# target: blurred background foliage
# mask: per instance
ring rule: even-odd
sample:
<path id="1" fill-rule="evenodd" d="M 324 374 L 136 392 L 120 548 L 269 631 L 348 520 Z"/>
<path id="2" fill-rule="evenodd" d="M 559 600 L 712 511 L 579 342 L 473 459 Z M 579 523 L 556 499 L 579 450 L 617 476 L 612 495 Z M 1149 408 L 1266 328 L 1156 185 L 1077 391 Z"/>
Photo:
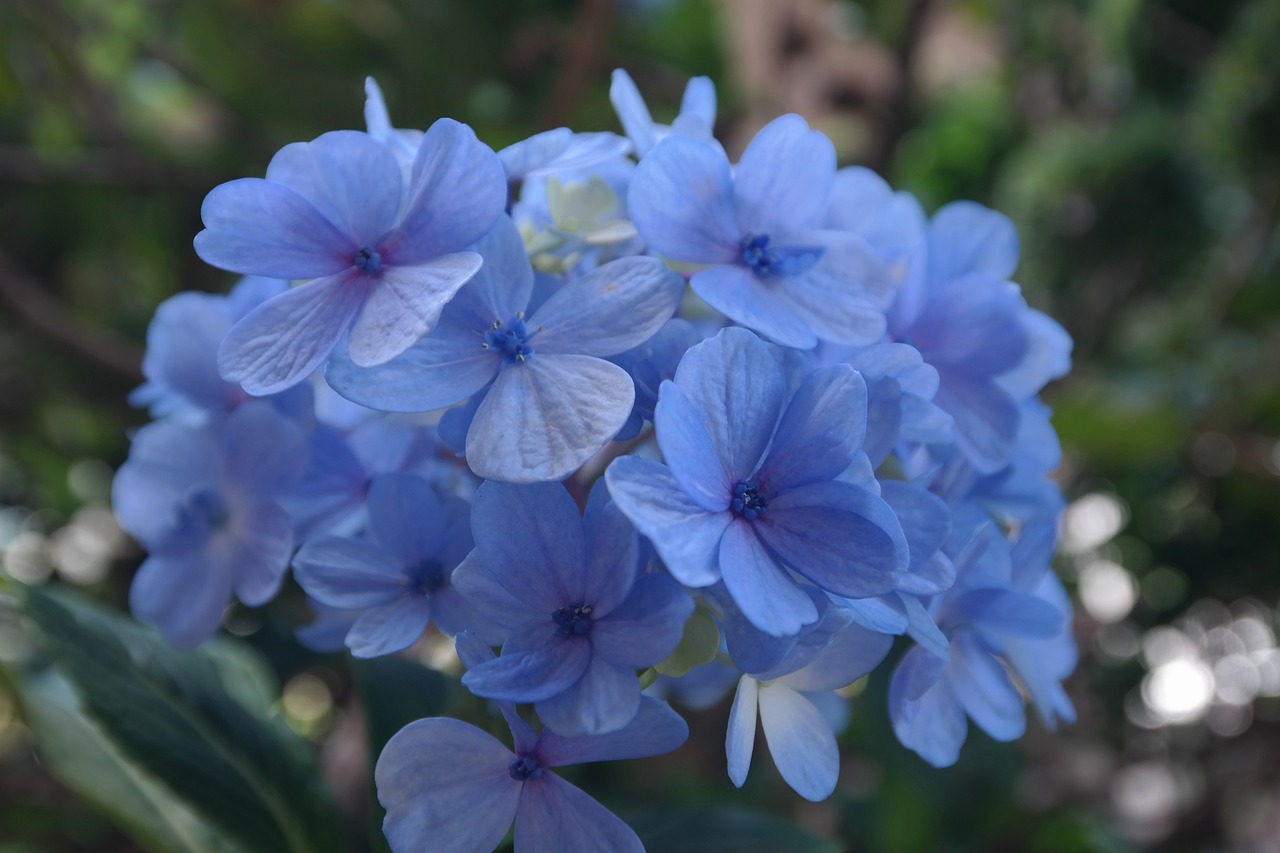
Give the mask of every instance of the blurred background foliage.
<path id="1" fill-rule="evenodd" d="M 680 753 L 638 767 L 583 767 L 579 779 L 639 825 L 653 825 L 654 850 L 676 849 L 698 814 L 676 810 L 720 801 L 784 817 L 841 850 L 1276 850 L 1280 845 L 1280 654 L 1276 647 L 1280 560 L 1280 4 L 1271 0 L 631 0 L 203 0 L 4 0 L 0 12 L 0 533 L 5 571 L 22 581 L 75 584 L 120 610 L 139 556 L 109 516 L 110 480 L 144 414 L 127 408 L 152 311 L 181 289 L 225 291 L 231 278 L 200 263 L 191 249 L 204 193 L 222 180 L 261 174 L 275 149 L 333 128 L 362 127 L 363 76 L 379 79 L 397 125 L 423 127 L 445 114 L 467 122 L 495 149 L 550 126 L 618 130 L 607 97 L 610 69 L 628 68 L 661 120 L 671 118 L 688 75 L 712 75 L 722 98 L 717 132 L 733 154 L 775 114 L 796 110 L 834 138 L 844 164 L 868 164 L 933 208 L 955 198 L 977 199 L 1010 215 L 1024 240 L 1018 278 L 1031 303 L 1061 320 L 1077 342 L 1073 374 L 1046 392 L 1067 455 L 1059 477 L 1070 501 L 1059 568 L 1076 597 L 1081 664 L 1068 686 L 1081 720 L 1053 735 L 1037 726 L 1017 746 L 995 745 L 973 728 L 958 766 L 936 772 L 894 742 L 884 709 L 888 667 L 858 686 L 838 792 L 823 804 L 801 802 L 762 761 L 741 793 L 726 781 L 722 745 L 725 706 L 692 716 L 693 739 Z M 439 683 L 423 684 L 420 705 L 401 677 L 355 672 L 340 658 L 318 658 L 293 644 L 296 600 L 231 616 L 230 629 L 262 651 L 284 693 L 273 705 L 294 730 L 313 741 L 350 826 L 370 821 L 361 730 L 384 740 L 400 723 L 460 700 Z M 0 690 L 0 851 L 139 850 L 132 839 L 56 779 L 14 697 Z M 12 617 L 0 617 L 0 660 L 22 655 L 24 635 Z M 359 697 L 381 682 L 401 687 L 366 720 Z M 761 836 L 745 816 L 721 838 Z"/>

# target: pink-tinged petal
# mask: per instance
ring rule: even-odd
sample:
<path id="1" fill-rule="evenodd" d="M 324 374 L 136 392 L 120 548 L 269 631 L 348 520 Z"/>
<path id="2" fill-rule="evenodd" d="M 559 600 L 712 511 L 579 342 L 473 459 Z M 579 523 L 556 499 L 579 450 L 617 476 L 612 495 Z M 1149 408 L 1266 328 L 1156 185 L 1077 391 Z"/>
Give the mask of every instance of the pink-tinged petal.
<path id="1" fill-rule="evenodd" d="M 370 367 L 386 363 L 407 350 L 435 326 L 445 305 L 454 295 L 481 267 L 481 255 L 469 251 L 437 258 L 421 265 L 384 267 L 378 281 L 371 285 L 368 296 L 352 327 L 348 345 L 351 360 L 357 367 Z"/>
<path id="2" fill-rule="evenodd" d="M 614 460 L 606 471 L 606 483 L 615 502 L 645 536 L 651 540 L 673 577 L 687 586 L 704 587 L 719 581 L 718 556 L 720 539 L 733 517 L 728 511 L 709 513 L 690 499 L 665 465 L 633 456 L 625 456 Z"/>
<path id="3" fill-rule="evenodd" d="M 216 267 L 238 273 L 286 279 L 308 279 L 333 275 L 352 265 L 354 255 L 359 248 L 304 197 L 284 185 L 262 179 L 246 178 L 222 184 L 210 191 L 202 206 L 202 217 L 205 227 L 194 239 L 195 250 L 204 261 Z"/>
<path id="4" fill-rule="evenodd" d="M 400 224 L 382 245 L 383 260 L 392 264 L 412 265 L 464 249 L 484 236 L 503 213 L 508 193 L 505 171 L 497 155 L 486 145 L 478 140 L 470 127 L 443 117 L 428 129 L 419 146 L 413 168 L 408 207 Z"/>
<path id="5" fill-rule="evenodd" d="M 324 363 L 355 317 L 367 294 L 368 278 L 353 267 L 347 271 L 294 288 L 263 303 L 233 326 L 218 351 L 219 372 L 227 381 L 238 382 L 249 394 L 266 395 L 285 390 L 306 378 Z"/>
<path id="6" fill-rule="evenodd" d="M 750 523 L 736 519 L 728 526 L 720 543 L 719 560 L 725 586 L 745 617 L 760 630 L 773 636 L 790 636 L 818 619 L 816 604 L 800 588 L 796 581 L 782 568 L 756 536 Z"/>
<path id="7" fill-rule="evenodd" d="M 769 684 L 761 687 L 759 696 L 760 716 L 770 754 L 782 777 L 798 794 L 814 802 L 825 800 L 834 791 L 839 771 L 839 751 L 833 731 L 815 705 L 800 693 L 779 684 Z"/>
<path id="8" fill-rule="evenodd" d="M 692 263 L 733 263 L 739 259 L 742 234 L 735 223 L 733 207 L 733 186 L 728 159 L 719 143 L 674 135 L 668 137 L 645 156 L 633 175 L 628 192 L 628 205 L 631 218 L 641 236 L 654 252 L 674 260 Z"/>
<path id="9" fill-rule="evenodd" d="M 771 235 L 807 228 L 816 223 L 826 209 L 836 170 L 835 148 L 825 135 L 811 129 L 801 116 L 789 114 L 775 119 L 759 131 L 748 146 L 734 172 L 734 191 L 738 226 L 743 233 Z"/>
<path id="10" fill-rule="evenodd" d="M 616 666 L 594 654 L 581 678 L 567 689 L 548 699 L 537 703 L 536 709 L 539 719 L 548 727 L 565 737 L 592 736 L 619 730 L 630 722 L 638 709 L 641 695 L 639 683 L 634 671 Z"/>
<path id="11" fill-rule="evenodd" d="M 710 305 L 732 320 L 757 332 L 780 344 L 801 349 L 810 349 L 816 345 L 817 337 L 804 320 L 792 307 L 789 301 L 757 278 L 745 266 L 717 266 L 696 273 L 691 280 L 691 288 Z"/>
<path id="12" fill-rule="evenodd" d="M 557 853 L 644 853 L 643 845 L 630 827 L 581 790 L 552 773 L 544 771 L 539 778 L 526 783 L 520 800 L 515 829 L 515 849 L 521 853 L 541 853 L 548 850 Z"/>
<path id="13" fill-rule="evenodd" d="M 732 705 L 726 733 L 726 752 L 729 778 L 736 787 L 742 787 L 748 774 L 755 743 L 759 687 L 757 681 L 749 675 L 743 675 L 739 682 Z"/>
<path id="14" fill-rule="evenodd" d="M 513 778 L 507 768 L 514 757 L 498 740 L 468 724 L 451 718 L 428 718 L 411 723 L 390 739 L 379 758 L 375 770 L 378 800 L 388 812 L 382 827 L 393 851 L 448 850 L 458 853 L 489 853 L 498 846 L 515 818 L 524 784 Z"/>
<path id="15" fill-rule="evenodd" d="M 477 476 L 506 482 L 525 483 L 559 480 L 573 472 L 609 442 L 627 420 L 634 401 L 634 385 L 629 375 L 616 365 L 591 356 L 536 353 L 526 362 L 504 367 L 478 409 L 467 434 L 466 459 Z"/>
<path id="16" fill-rule="evenodd" d="M 419 594 L 407 594 L 389 604 L 371 609 L 359 617 L 346 635 L 345 644 L 355 658 L 372 658 L 390 654 L 406 649 L 419 639 L 430 621 L 432 606 L 430 598 Z"/>
<path id="17" fill-rule="evenodd" d="M 267 180 L 284 184 L 307 199 L 346 235 L 355 249 L 373 244 L 392 229 L 401 204 L 401 170 L 388 147 L 368 134 L 356 131 L 343 130 L 326 133 L 310 142 L 286 145 L 273 157 L 266 174 Z"/>
<path id="18" fill-rule="evenodd" d="M 545 352 L 574 353 L 604 357 L 623 352 L 649 340 L 677 310 L 685 289 L 683 278 L 665 267 L 658 259 L 650 257 L 627 257 L 612 261 L 560 289 L 541 305 L 529 320 L 529 327 L 539 329 L 534 346 Z"/>

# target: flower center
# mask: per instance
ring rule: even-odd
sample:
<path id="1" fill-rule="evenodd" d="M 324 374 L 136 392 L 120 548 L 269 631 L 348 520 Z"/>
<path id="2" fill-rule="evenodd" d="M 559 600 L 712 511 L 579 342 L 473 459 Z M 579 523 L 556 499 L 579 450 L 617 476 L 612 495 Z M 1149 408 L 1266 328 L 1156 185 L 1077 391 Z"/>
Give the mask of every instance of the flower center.
<path id="1" fill-rule="evenodd" d="M 748 234 L 741 242 L 740 246 L 742 262 L 759 278 L 768 278 L 776 276 L 792 276 L 802 274 L 814 266 L 825 251 L 821 246 L 770 247 L 770 236 L 761 234 Z"/>
<path id="2" fill-rule="evenodd" d="M 498 320 L 485 332 L 482 347 L 487 350 L 496 350 L 503 356 L 505 363 L 510 364 L 524 362 L 536 352 L 528 342 L 537 334 L 537 330 L 530 332 L 523 318 L 523 312 L 516 315 L 505 327 Z"/>
<path id="3" fill-rule="evenodd" d="M 425 560 L 415 565 L 408 567 L 405 571 L 408 584 L 412 590 L 426 594 L 435 593 L 445 586 L 447 578 L 443 567 L 439 562 L 432 560 Z"/>
<path id="4" fill-rule="evenodd" d="M 363 246 L 356 254 L 353 260 L 354 266 L 366 273 L 372 274 L 376 273 L 380 270 L 382 263 L 379 253 L 372 246 Z"/>
<path id="5" fill-rule="evenodd" d="M 767 500 L 759 493 L 759 485 L 743 480 L 739 480 L 735 487 L 731 508 L 737 514 L 750 521 L 763 514 L 767 507 Z"/>
<path id="6" fill-rule="evenodd" d="M 522 782 L 531 779 L 536 779 L 541 775 L 542 769 L 535 759 L 531 756 L 526 755 L 514 759 L 508 766 L 509 775 L 514 779 Z"/>
<path id="7" fill-rule="evenodd" d="M 200 525 L 209 530 L 214 531 L 224 528 L 230 520 L 230 509 L 221 495 L 210 485 L 202 483 L 194 486 L 184 496 L 182 510 L 187 519 Z"/>
<path id="8" fill-rule="evenodd" d="M 561 608 L 553 613 L 553 621 L 557 624 L 557 634 L 564 637 L 585 635 L 590 632 L 591 624 L 590 614 L 592 609 L 591 605 L 571 605 L 566 608 Z"/>

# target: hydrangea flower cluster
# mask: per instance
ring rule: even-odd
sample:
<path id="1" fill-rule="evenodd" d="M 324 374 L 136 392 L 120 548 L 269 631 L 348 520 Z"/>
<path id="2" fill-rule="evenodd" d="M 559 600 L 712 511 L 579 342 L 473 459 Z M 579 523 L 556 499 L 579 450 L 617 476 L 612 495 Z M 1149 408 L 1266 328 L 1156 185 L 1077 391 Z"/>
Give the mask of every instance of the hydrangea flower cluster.
<path id="1" fill-rule="evenodd" d="M 208 194 L 195 250 L 208 264 L 247 276 L 226 296 L 180 293 L 159 308 L 148 335 L 147 382 L 133 397 L 158 420 L 139 431 L 113 490 L 119 521 L 151 552 L 132 586 L 131 609 L 176 646 L 195 646 L 215 633 L 232 598 L 255 607 L 274 597 L 289 567 L 317 611 L 302 640 L 363 658 L 396 653 L 433 630 L 455 638 L 467 689 L 494 701 L 511 728 L 511 747 L 457 719 L 421 719 L 389 741 L 375 774 L 392 849 L 492 850 L 513 824 L 516 851 L 641 849 L 634 831 L 550 768 L 660 754 L 680 746 L 688 729 L 670 703 L 705 706 L 735 690 L 724 741 L 729 780 L 742 786 L 753 758 L 758 718 L 779 774 L 801 797 L 821 801 L 836 789 L 846 688 L 879 666 L 902 636 L 887 709 L 900 742 L 937 767 L 956 762 L 970 720 L 999 741 L 1024 733 L 1024 694 L 1047 726 L 1074 716 L 1061 684 L 1076 664 L 1069 603 L 1051 568 L 1062 498 L 1050 476 L 1061 454 L 1039 391 L 1069 369 L 1071 340 L 1055 321 L 1028 306 L 1014 282 L 1018 237 L 1006 217 L 972 202 L 954 202 L 927 217 L 915 199 L 861 167 L 838 169 L 832 142 L 792 114 L 763 127 L 734 164 L 712 134 L 716 101 L 710 80 L 694 79 L 672 126 L 655 125 L 629 76 L 615 71 L 611 93 L 625 136 L 554 129 L 495 153 L 466 126 L 443 118 L 423 132 L 393 128 L 376 84 L 367 82 L 366 131 L 334 131 L 280 150 L 262 178 L 233 180 Z"/>

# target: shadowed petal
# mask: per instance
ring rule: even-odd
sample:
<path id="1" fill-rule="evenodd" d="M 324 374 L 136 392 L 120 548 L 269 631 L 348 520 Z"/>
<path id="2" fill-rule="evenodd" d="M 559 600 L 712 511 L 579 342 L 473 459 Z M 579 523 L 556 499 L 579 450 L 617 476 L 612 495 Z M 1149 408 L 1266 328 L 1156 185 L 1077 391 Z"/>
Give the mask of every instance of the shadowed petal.
<path id="1" fill-rule="evenodd" d="M 591 650 L 589 642 L 554 641 L 531 651 L 507 652 L 495 660 L 483 663 L 469 670 L 463 677 L 463 684 L 474 694 L 488 698 L 518 702 L 542 702 L 568 689 L 582 677 L 591 659 Z"/>
<path id="2" fill-rule="evenodd" d="M 562 692 L 538 703 L 536 709 L 539 719 L 554 731 L 566 737 L 596 735 L 618 730 L 627 725 L 635 715 L 640 701 L 640 686 L 634 671 L 616 666 L 597 655 L 593 655 L 581 678 Z"/>
<path id="3" fill-rule="evenodd" d="M 720 544 L 719 560 L 725 586 L 747 619 L 759 629 L 775 636 L 784 636 L 797 633 L 801 628 L 816 621 L 819 615 L 813 602 L 767 551 L 748 522 L 737 520 L 728 525 Z"/>
<path id="4" fill-rule="evenodd" d="M 417 641 L 429 623 L 432 607 L 431 598 L 420 594 L 406 594 L 392 603 L 372 609 L 359 617 L 346 636 L 345 643 L 355 658 L 371 658 L 394 653 L 407 648 Z"/>
<path id="5" fill-rule="evenodd" d="M 515 847 L 522 851 L 555 851 L 559 853 L 644 853 L 643 845 L 630 827 L 581 790 L 550 772 L 525 784 L 516 818 Z"/>
<path id="6" fill-rule="evenodd" d="M 307 593 L 321 603 L 333 607 L 356 610 L 388 604 L 406 592 L 405 577 L 398 562 L 383 550 L 368 542 L 333 536 L 327 536 L 306 541 L 293 560 L 295 578 Z"/>
<path id="7" fill-rule="evenodd" d="M 546 766 L 553 767 L 610 760 L 623 760 L 655 756 L 675 750 L 685 742 L 688 736 L 688 728 L 683 718 L 665 703 L 651 697 L 642 695 L 635 715 L 625 727 L 613 732 L 585 737 L 562 737 L 551 730 L 544 730 L 539 739 L 537 753 L 539 760 Z"/>

